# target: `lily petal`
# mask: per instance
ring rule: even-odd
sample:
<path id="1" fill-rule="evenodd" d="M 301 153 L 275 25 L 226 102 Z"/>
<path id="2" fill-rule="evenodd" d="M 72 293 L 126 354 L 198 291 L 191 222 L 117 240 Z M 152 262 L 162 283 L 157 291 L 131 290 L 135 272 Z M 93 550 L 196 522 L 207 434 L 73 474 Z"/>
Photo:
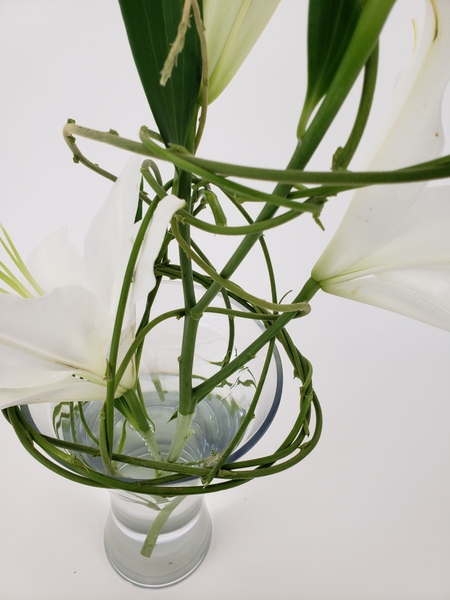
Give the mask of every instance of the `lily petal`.
<path id="1" fill-rule="evenodd" d="M 72 377 L 67 377 L 59 383 L 39 386 L 31 388 L 15 389 L 0 388 L 0 409 L 6 408 L 20 404 L 29 404 L 42 402 L 49 403 L 85 401 L 104 401 L 106 394 L 106 387 L 105 387 Z"/>
<path id="2" fill-rule="evenodd" d="M 204 0 L 203 5 L 205 32 L 208 52 L 209 74 L 209 83 L 208 102 L 212 102 L 218 97 L 234 76 L 253 47 L 272 16 L 281 0 L 226 0 Z"/>
<path id="3" fill-rule="evenodd" d="M 321 283 L 324 291 L 358 301 L 370 304 L 408 316 L 434 326 L 450 331 L 450 186 L 427 188 L 391 236 L 376 250 L 354 266 L 354 272 L 333 278 Z"/>
<path id="4" fill-rule="evenodd" d="M 84 256 L 86 272 L 90 282 L 90 289 L 95 289 L 109 307 L 111 314 L 115 314 L 125 271 L 131 249 L 131 242 L 129 231 L 134 223 L 138 202 L 139 187 L 141 177 L 140 168 L 141 158 L 133 155 L 128 161 L 123 171 L 115 183 L 107 199 L 91 223 L 85 239 Z"/>
<path id="5" fill-rule="evenodd" d="M 35 386 L 53 384 L 67 378 L 67 372 L 55 370 L 51 371 L 48 367 L 48 363 L 41 361 L 34 357 L 27 360 L 25 367 L 24 362 L 23 352 L 8 345 L 0 344 L 0 379 L 2 388 L 31 388 Z"/>
<path id="6" fill-rule="evenodd" d="M 83 258 L 74 245 L 67 236 L 67 228 L 63 227 L 51 234 L 38 245 L 29 257 L 27 263 L 28 268 L 44 291 L 48 293 L 57 287 L 68 285 L 78 285 L 84 287 L 88 287 L 88 285 L 84 270 Z"/>
<path id="7" fill-rule="evenodd" d="M 364 276 L 370 274 L 408 268 L 427 268 L 450 263 L 450 186 L 445 186 L 427 188 L 416 201 L 391 234 L 377 247 L 359 261 L 354 263 L 349 271 L 321 282 L 322 287 Z"/>
<path id="8" fill-rule="evenodd" d="M 389 271 L 372 276 L 334 284 L 324 287 L 324 291 L 347 298 L 389 310 L 423 322 L 445 330 L 450 331 L 450 265 L 422 270 L 418 269 Z"/>
<path id="9" fill-rule="evenodd" d="M 7 295 L 0 295 L 0 344 L 2 348 L 11 348 L 10 362 L 15 365 L 20 355 L 23 368 L 41 369 L 48 371 L 51 379 L 55 371 L 60 371 L 81 376 L 91 381 L 103 384 L 106 366 L 106 356 L 112 332 L 112 324 L 107 307 L 100 298 L 84 288 L 76 286 L 64 286 L 43 297 L 28 299 Z M 8 367 L 8 353 L 3 351 L 3 369 Z M 9 387 L 21 387 L 22 379 L 15 385 Z M 39 377 L 38 385 L 43 381 Z"/>

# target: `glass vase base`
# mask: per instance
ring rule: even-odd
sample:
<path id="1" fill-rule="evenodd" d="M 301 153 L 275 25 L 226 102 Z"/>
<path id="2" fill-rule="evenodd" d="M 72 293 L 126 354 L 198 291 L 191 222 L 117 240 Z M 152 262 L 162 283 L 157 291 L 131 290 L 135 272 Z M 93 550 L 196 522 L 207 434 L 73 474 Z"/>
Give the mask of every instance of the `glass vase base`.
<path id="1" fill-rule="evenodd" d="M 127 527 L 117 519 L 111 509 L 105 526 L 104 541 L 106 554 L 111 564 L 118 574 L 126 580 L 134 585 L 146 588 L 160 588 L 172 585 L 181 581 L 191 574 L 201 564 L 207 553 L 210 545 L 212 534 L 212 527 L 211 518 L 206 504 L 202 503 L 200 509 L 192 520 L 179 528 L 166 533 L 160 533 L 150 557 L 141 555 L 141 551 L 146 540 L 146 534 L 140 533 Z"/>

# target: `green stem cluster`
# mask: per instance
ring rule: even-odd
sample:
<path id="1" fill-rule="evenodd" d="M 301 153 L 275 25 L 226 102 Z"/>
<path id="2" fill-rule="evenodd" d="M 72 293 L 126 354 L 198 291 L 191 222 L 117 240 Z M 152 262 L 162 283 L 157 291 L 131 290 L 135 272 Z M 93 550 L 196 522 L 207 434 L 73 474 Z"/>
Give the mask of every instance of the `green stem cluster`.
<path id="1" fill-rule="evenodd" d="M 19 408 L 6 409 L 6 415 L 26 449 L 50 469 L 75 481 L 89 485 L 170 497 L 211 492 L 240 485 L 252 479 L 277 473 L 298 463 L 313 450 L 321 434 L 322 416 L 319 402 L 312 385 L 312 367 L 295 345 L 286 328 L 292 319 L 305 316 L 310 310 L 309 303 L 320 286 L 310 278 L 290 303 L 282 303 L 278 297 L 274 271 L 263 233 L 308 213 L 317 221 L 327 200 L 343 191 L 369 185 L 412 182 L 447 177 L 450 173 L 450 156 L 391 172 L 350 172 L 347 168 L 358 146 L 370 112 L 376 83 L 379 35 L 395 0 L 367 0 L 337 69 L 311 122 L 312 106 L 304 108 L 299 130 L 300 135 L 286 169 L 264 169 L 224 163 L 197 157 L 195 153 L 204 127 L 207 103 L 207 55 L 205 41 L 201 36 L 202 72 L 202 114 L 198 128 L 195 117 L 188 123 L 185 146 L 164 143 L 161 135 L 143 127 L 138 142 L 123 138 L 113 131 L 102 133 L 78 126 L 71 119 L 64 127 L 64 137 L 77 162 L 113 181 L 117 178 L 81 154 L 74 135 L 94 140 L 146 156 L 141 172 L 156 196 L 152 199 L 141 189 L 140 200 L 143 216 L 125 275 L 113 332 L 107 370 L 107 397 L 101 413 L 98 438 L 90 434 L 91 446 L 42 436 Z M 179 404 L 176 417 L 176 432 L 167 457 L 160 451 L 139 384 L 132 390 L 121 390 L 121 381 L 129 365 L 139 366 L 144 341 L 149 332 L 167 319 L 183 319 L 183 334 L 179 363 Z M 264 363 L 247 412 L 229 445 L 213 463 L 183 464 L 180 459 L 197 405 L 217 387 L 247 365 L 261 351 L 265 352 Z M 255 413 L 277 343 L 283 347 L 297 377 L 301 381 L 298 416 L 283 441 L 272 454 L 257 458 L 229 462 Z M 156 206 L 169 191 L 186 201 L 185 208 L 175 216 L 155 265 L 158 285 L 149 296 L 140 327 L 125 356 L 119 360 L 119 347 L 125 311 L 140 250 Z M 347 141 L 335 154 L 332 171 L 314 172 L 305 170 L 363 68 L 365 72 L 358 111 Z M 195 385 L 194 357 L 200 323 L 205 313 L 221 313 L 228 319 L 228 340 L 226 356 L 213 375 Z M 230 280 L 256 244 L 261 246 L 270 288 L 270 300 L 259 298 Z M 124 455 L 114 435 L 116 409 L 143 436 L 151 452 L 151 460 Z M 242 236 L 242 239 L 221 270 L 216 269 L 196 239 L 197 229 L 215 236 Z M 161 277 L 180 280 L 183 291 L 183 306 L 155 316 L 151 313 Z M 257 319 L 263 324 L 261 333 L 235 356 L 234 351 L 235 333 L 241 319 Z M 153 469 L 157 477 L 132 481 L 120 477 L 117 470 L 118 463 Z M 176 498 L 162 512 L 144 545 L 143 554 L 150 554 L 164 519 L 180 500 Z M 222 206 L 223 198 L 244 218 L 244 225 L 229 226 Z M 174 179 L 164 183 L 153 158 L 169 162 L 174 166 Z M 272 193 L 262 192 L 232 178 L 274 182 Z M 244 202 L 261 203 L 262 207 L 256 219 L 252 219 L 243 207 Z M 85 456 L 102 458 L 105 472 L 100 473 L 89 466 Z M 206 203 L 213 209 L 214 225 L 198 217 Z M 179 264 L 172 264 L 168 247 L 177 244 Z M 188 477 L 200 477 L 203 487 L 185 485 Z M 221 292 L 225 306 L 217 307 L 212 303 Z M 195 1 L 197 25 L 200 17 L 199 5 Z M 239 307 L 230 305 L 234 298 Z M 162 397 L 165 390 L 157 388 Z"/>

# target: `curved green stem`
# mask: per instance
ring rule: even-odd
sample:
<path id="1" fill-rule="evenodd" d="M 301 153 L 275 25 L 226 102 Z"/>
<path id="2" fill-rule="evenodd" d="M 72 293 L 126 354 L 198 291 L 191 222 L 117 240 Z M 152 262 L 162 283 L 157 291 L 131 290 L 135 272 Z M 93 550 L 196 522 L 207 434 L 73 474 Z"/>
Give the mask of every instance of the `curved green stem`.
<path id="1" fill-rule="evenodd" d="M 239 286 L 226 279 L 219 276 L 216 270 L 198 256 L 183 239 L 179 234 L 176 220 L 172 220 L 172 231 L 175 238 L 180 246 L 189 257 L 198 265 L 216 282 L 226 289 L 237 294 L 245 300 L 257 306 L 271 310 L 283 312 L 297 312 L 301 311 L 305 314 L 309 313 L 310 309 L 309 305 L 305 302 L 301 302 L 289 304 L 284 304 L 272 303 L 247 293 Z"/>
<path id="2" fill-rule="evenodd" d="M 179 359 L 179 402 L 177 414 L 176 428 L 167 459 L 170 463 L 178 460 L 186 440 L 191 435 L 190 426 L 194 415 L 195 405 L 192 400 L 192 377 L 196 339 L 199 322 L 193 318 L 190 311 L 196 302 L 191 258 L 180 245 L 179 249 L 181 278 L 183 289 L 185 311 L 181 352 Z M 192 211 L 191 186 L 192 178 L 191 174 L 181 170 L 174 193 L 186 201 L 186 209 L 188 213 Z M 179 230 L 179 236 L 185 245 L 190 247 L 190 225 L 182 225 Z"/>
<path id="3" fill-rule="evenodd" d="M 184 308 L 179 308 L 160 315 L 141 328 L 124 356 L 120 365 L 116 372 L 116 388 L 128 365 L 135 353 L 144 341 L 147 334 L 156 326 L 165 320 L 171 318 L 180 318 L 184 316 L 185 312 Z"/>
<path id="4" fill-rule="evenodd" d="M 282 215 L 263 222 L 254 223 L 250 225 L 236 226 L 220 226 L 208 223 L 200 219 L 191 216 L 180 210 L 176 215 L 176 220 L 180 222 L 185 222 L 199 229 L 213 234 L 233 236 L 260 233 L 286 223 L 298 217 L 304 211 L 290 210 Z M 319 212 L 320 207 L 316 204 L 316 212 Z"/>

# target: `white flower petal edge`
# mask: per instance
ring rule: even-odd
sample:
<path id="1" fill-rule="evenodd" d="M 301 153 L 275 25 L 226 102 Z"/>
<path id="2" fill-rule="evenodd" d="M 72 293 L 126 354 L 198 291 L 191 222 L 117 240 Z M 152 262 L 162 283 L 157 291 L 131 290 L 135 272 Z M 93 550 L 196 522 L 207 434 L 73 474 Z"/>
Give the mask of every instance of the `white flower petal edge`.
<path id="1" fill-rule="evenodd" d="M 450 209 L 450 187 L 445 186 L 425 189 L 425 183 L 373 187 L 356 192 L 347 212 L 334 237 L 312 271 L 312 277 L 319 282 L 324 291 L 388 309 L 450 331 Z M 402 80 L 409 92 L 398 86 L 394 103 L 394 119 L 390 119 L 391 127 L 369 167 L 373 170 L 400 167 L 434 158 L 442 152 L 443 138 L 440 116 L 443 93 L 450 77 L 450 4 L 447 0 L 428 0 L 422 46 L 416 52 L 407 74 Z"/>
<path id="2" fill-rule="evenodd" d="M 203 5 L 205 33 L 207 43 L 209 70 L 209 81 L 208 102 L 213 102 L 225 88 L 234 76 L 260 36 L 281 0 L 217 0 L 204 0 Z"/>
<path id="3" fill-rule="evenodd" d="M 140 158 L 132 155 L 127 162 L 124 169 L 113 186 L 106 200 L 90 224 L 85 240 L 83 257 L 67 236 L 67 228 L 64 227 L 45 238 L 30 255 L 27 264 L 31 272 L 47 293 L 58 287 L 69 284 L 82 285 L 100 296 L 109 306 L 111 313 L 115 313 L 123 279 L 132 243 L 129 233 L 133 226 L 136 212 L 140 181 Z"/>
<path id="4" fill-rule="evenodd" d="M 167 226 L 176 211 L 180 209 L 185 205 L 184 201 L 173 195 L 168 195 L 159 203 L 152 217 L 141 251 L 135 274 L 132 292 L 132 303 L 135 303 L 152 289 L 153 289 L 156 283 L 153 266 L 163 243 Z"/>
<path id="5" fill-rule="evenodd" d="M 69 376 L 56 384 L 51 384 L 39 386 L 34 386 L 28 390 L 28 396 L 25 389 L 13 389 L 1 388 L 2 408 L 5 408 L 21 404 L 50 403 L 88 401 L 103 401 L 105 389 L 98 386 L 98 385 Z"/>
<path id="6" fill-rule="evenodd" d="M 140 173 L 140 159 L 131 158 L 88 231 L 85 247 L 85 257 L 81 256 L 68 239 L 63 229 L 49 236 L 33 253 L 30 262 L 33 273 L 44 280 L 44 296 L 25 298 L 15 294 L 0 294 L 0 409 L 17 404 L 56 401 L 104 400 L 106 393 L 105 375 L 119 294 L 126 266 L 133 245 L 134 217 L 137 205 Z M 151 290 L 155 283 L 153 266 L 172 215 L 185 203 L 171 195 L 161 200 L 154 214 L 138 259 L 131 291 L 133 301 Z M 125 355 L 135 335 L 134 306 L 129 302 L 130 308 L 125 318 L 119 346 L 119 359 Z M 124 374 L 116 393 L 117 397 L 135 385 L 136 376 L 132 360 Z"/>
<path id="7" fill-rule="evenodd" d="M 359 263 L 359 270 L 322 283 L 323 291 L 390 310 L 450 331 L 450 186 L 430 187 L 421 195 L 398 228 L 381 246 Z"/>
<path id="8" fill-rule="evenodd" d="M 450 274 L 448 270 L 436 268 L 425 271 L 419 270 L 398 271 L 381 273 L 375 278 L 363 278 L 335 285 L 332 289 L 324 290 L 337 295 L 388 310 L 445 330 L 450 331 Z"/>

